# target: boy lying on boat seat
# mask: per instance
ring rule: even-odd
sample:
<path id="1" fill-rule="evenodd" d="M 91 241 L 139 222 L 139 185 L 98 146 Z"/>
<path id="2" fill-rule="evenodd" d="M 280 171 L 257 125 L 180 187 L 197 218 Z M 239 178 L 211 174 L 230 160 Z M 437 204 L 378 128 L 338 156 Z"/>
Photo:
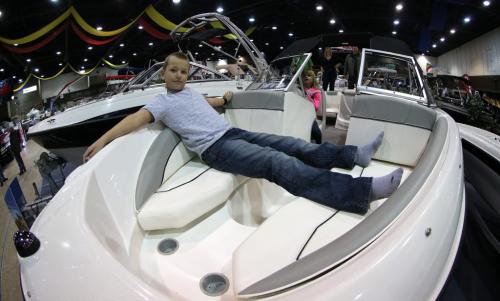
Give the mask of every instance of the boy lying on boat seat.
<path id="1" fill-rule="evenodd" d="M 162 72 L 167 91 L 156 96 L 155 100 L 128 116 L 93 143 L 84 153 L 84 161 L 88 160 L 114 139 L 138 129 L 148 123 L 160 121 L 179 135 L 188 149 L 194 152 L 209 166 L 220 171 L 256 178 L 264 178 L 282 187 L 293 194 L 338 209 L 362 214 L 366 213 L 371 201 L 390 196 L 397 188 L 400 183 L 403 170 L 399 168 L 382 177 L 360 177 L 354 178 L 349 175 L 331 172 L 333 167 L 352 168 L 356 165 L 364 167 L 368 166 L 373 155 L 382 143 L 383 133 L 379 134 L 371 143 L 359 147 L 350 145 L 338 146 L 330 143 L 312 144 L 298 138 L 246 131 L 233 127 L 211 107 L 226 105 L 232 99 L 232 93 L 227 91 L 222 98 L 212 98 L 205 100 L 201 94 L 185 86 L 189 69 L 188 57 L 180 52 L 175 52 L 166 57 Z"/>

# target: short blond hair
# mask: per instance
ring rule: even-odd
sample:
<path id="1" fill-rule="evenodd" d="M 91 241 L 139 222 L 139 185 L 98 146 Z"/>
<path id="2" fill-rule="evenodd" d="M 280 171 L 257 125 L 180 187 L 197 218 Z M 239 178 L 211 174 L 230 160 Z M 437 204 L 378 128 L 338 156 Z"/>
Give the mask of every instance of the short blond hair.
<path id="1" fill-rule="evenodd" d="M 185 53 L 178 51 L 179 52 L 174 52 L 170 54 L 166 57 L 164 61 L 163 70 L 168 66 L 168 62 L 171 57 L 175 57 L 179 59 L 185 60 L 185 61 L 189 62 L 189 58 L 188 57 Z"/>
<path id="2" fill-rule="evenodd" d="M 303 74 L 305 76 L 311 76 L 313 79 L 313 85 L 311 86 L 316 87 L 317 87 L 317 83 L 316 76 L 315 72 L 311 69 L 304 71 Z"/>

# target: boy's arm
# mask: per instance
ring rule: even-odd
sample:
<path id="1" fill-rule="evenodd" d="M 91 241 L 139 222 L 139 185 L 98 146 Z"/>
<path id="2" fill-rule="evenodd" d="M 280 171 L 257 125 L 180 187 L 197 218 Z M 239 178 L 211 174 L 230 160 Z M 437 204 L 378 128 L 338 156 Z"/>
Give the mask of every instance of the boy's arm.
<path id="1" fill-rule="evenodd" d="M 207 97 L 205 98 L 209 104 L 213 107 L 220 107 L 227 104 L 229 102 L 230 102 L 233 96 L 233 93 L 229 91 L 225 93 L 223 97 Z"/>
<path id="2" fill-rule="evenodd" d="M 98 152 L 107 144 L 115 139 L 131 132 L 139 128 L 152 121 L 153 121 L 153 117 L 150 112 L 144 109 L 141 109 L 136 112 L 126 117 L 117 124 L 103 135 L 96 141 L 92 145 L 88 147 L 83 156 L 83 161 L 86 162 Z"/>

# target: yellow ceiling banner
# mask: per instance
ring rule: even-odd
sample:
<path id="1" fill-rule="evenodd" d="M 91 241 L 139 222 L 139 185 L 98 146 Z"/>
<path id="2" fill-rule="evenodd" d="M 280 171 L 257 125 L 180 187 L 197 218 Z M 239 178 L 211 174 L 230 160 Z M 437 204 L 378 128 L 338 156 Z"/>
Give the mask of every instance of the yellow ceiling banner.
<path id="1" fill-rule="evenodd" d="M 110 62 L 103 58 L 102 57 L 102 61 L 112 68 L 117 69 L 123 68 L 127 66 L 128 64 L 128 63 L 120 65 L 116 65 Z"/>
<path id="2" fill-rule="evenodd" d="M 67 68 L 69 64 L 66 64 L 63 68 L 54 75 L 50 77 L 40 77 L 33 74 L 30 74 L 31 77 L 31 75 L 40 80 L 47 81 L 45 80 L 50 80 L 55 78 L 62 74 L 66 68 Z"/>
<path id="3" fill-rule="evenodd" d="M 167 19 L 162 15 L 151 5 L 149 5 L 144 11 L 149 17 L 152 20 L 158 25 L 167 30 L 172 31 L 177 25 Z M 177 31 L 182 32 L 186 32 L 187 28 L 182 27 Z"/>
<path id="4" fill-rule="evenodd" d="M 13 92 L 17 92 L 23 88 L 29 81 L 31 78 L 32 74 L 29 74 L 25 81 L 16 88 L 13 89 Z"/>
<path id="5" fill-rule="evenodd" d="M 74 7 L 70 8 L 71 13 L 76 21 L 80 27 L 89 33 L 96 36 L 105 37 L 113 36 L 122 33 L 135 23 L 140 16 L 144 13 L 142 11 L 133 21 L 126 25 L 118 29 L 110 31 L 100 31 L 88 24 L 79 14 Z"/>
<path id="6" fill-rule="evenodd" d="M 35 32 L 24 37 L 16 39 L 11 39 L 0 37 L 0 42 L 11 45 L 18 44 L 24 44 L 29 43 L 41 37 L 46 34 L 52 30 L 60 24 L 71 15 L 71 10 L 72 12 L 73 7 L 71 7 L 60 16 L 51 22 Z"/>

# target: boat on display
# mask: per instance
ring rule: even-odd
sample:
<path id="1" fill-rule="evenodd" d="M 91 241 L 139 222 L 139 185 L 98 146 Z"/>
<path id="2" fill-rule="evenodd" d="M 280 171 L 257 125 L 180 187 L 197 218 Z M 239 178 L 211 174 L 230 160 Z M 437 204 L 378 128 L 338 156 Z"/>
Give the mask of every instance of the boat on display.
<path id="1" fill-rule="evenodd" d="M 382 144 L 367 168 L 356 167 L 351 170 L 333 169 L 354 176 L 381 176 L 399 167 L 404 169 L 402 184 L 389 198 L 372 202 L 368 213 L 361 215 L 336 210 L 293 195 L 271 182 L 220 172 L 209 167 L 186 148 L 174 132 L 156 123 L 114 140 L 68 177 L 64 186 L 37 218 L 29 232 L 20 232 L 14 237 L 19 256 L 23 293 L 27 300 L 302 300 L 313 297 L 319 300 L 434 300 L 443 288 L 456 256 L 463 228 L 465 204 L 464 167 L 473 169 L 472 165 L 464 165 L 460 129 L 449 115 L 437 108 L 413 56 L 391 48 L 389 43 L 374 42 L 361 53 L 361 68 L 348 129 L 346 144 L 362 145 L 382 129 L 385 133 Z M 305 96 L 301 75 L 311 57 L 311 53 L 288 54 L 277 59 L 244 91 L 236 93 L 225 109 L 224 116 L 233 126 L 249 130 L 292 136 L 309 141 L 311 125 L 315 117 L 314 107 Z M 367 78 L 375 66 L 393 69 L 399 90 L 385 88 L 392 85 L 371 85 Z M 498 162 L 498 136 L 479 136 L 470 129 L 468 143 L 476 145 Z M 493 199 L 498 196 L 490 193 L 484 195 Z"/>
<path id="2" fill-rule="evenodd" d="M 86 148 L 127 115 L 136 111 L 154 99 L 154 96 L 165 91 L 164 83 L 160 73 L 163 61 L 155 64 L 132 80 L 118 93 L 113 95 L 88 101 L 45 119 L 30 127 L 28 133 L 28 137 L 55 154 L 78 165 L 82 163 L 82 156 Z M 266 68 L 267 64 L 261 53 L 255 46 L 229 19 L 217 14 L 204 14 L 189 18 L 183 22 L 171 33 L 179 47 L 184 46 L 191 59 L 187 86 L 192 88 L 208 97 L 222 96 L 226 91 L 240 91 L 247 87 L 253 80 L 244 77 L 233 79 L 218 71 L 194 61 L 194 57 L 189 50 L 190 44 L 194 41 L 208 47 L 224 56 L 237 59 L 238 53 L 251 52 L 247 56 L 253 61 L 257 75 Z M 203 40 L 224 33 L 228 35 L 232 50 L 235 43 L 237 49 L 233 55 L 226 52 L 222 47 L 212 45 L 210 41 Z M 211 27 L 213 22 L 217 22 L 218 29 L 214 32 L 207 29 L 212 35 L 202 35 L 201 26 Z M 183 33 L 178 33 L 179 29 Z"/>

